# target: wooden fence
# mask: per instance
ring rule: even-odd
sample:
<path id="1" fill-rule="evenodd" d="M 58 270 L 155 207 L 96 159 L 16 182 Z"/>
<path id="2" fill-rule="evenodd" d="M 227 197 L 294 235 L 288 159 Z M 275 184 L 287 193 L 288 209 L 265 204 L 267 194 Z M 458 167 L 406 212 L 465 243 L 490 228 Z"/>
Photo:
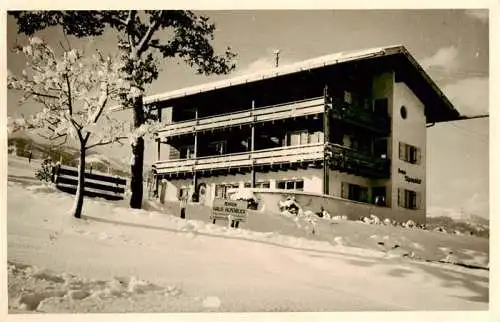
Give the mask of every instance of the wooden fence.
<path id="1" fill-rule="evenodd" d="M 127 180 L 117 176 L 111 176 L 100 174 L 85 172 L 84 195 L 90 197 L 98 197 L 110 200 L 122 200 Z M 58 189 L 67 193 L 76 194 L 78 179 L 78 170 L 74 168 L 56 166 L 53 168 L 52 179 Z"/>

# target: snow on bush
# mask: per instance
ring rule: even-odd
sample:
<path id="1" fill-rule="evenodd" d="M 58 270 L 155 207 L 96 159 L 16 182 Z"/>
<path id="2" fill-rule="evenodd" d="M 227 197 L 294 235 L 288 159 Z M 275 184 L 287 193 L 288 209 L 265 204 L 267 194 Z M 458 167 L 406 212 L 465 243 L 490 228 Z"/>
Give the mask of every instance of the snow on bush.
<path id="1" fill-rule="evenodd" d="M 46 182 L 50 182 L 52 178 L 52 171 L 53 167 L 52 164 L 52 160 L 49 158 L 47 158 L 42 161 L 41 167 L 37 170 L 36 169 L 35 175 L 36 179 Z"/>
<path id="2" fill-rule="evenodd" d="M 414 228 L 416 227 L 416 223 L 412 220 L 408 220 L 407 222 L 402 225 L 406 228 Z"/>
<path id="3" fill-rule="evenodd" d="M 204 299 L 202 305 L 206 308 L 219 308 L 221 304 L 221 300 L 218 297 L 214 296 L 209 296 Z"/>

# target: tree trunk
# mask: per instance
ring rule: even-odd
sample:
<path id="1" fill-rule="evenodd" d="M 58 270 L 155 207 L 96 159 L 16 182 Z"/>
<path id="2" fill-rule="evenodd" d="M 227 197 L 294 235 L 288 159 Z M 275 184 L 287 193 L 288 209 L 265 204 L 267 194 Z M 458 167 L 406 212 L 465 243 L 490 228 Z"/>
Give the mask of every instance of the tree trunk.
<path id="1" fill-rule="evenodd" d="M 84 190 L 85 176 L 84 178 L 85 170 L 85 157 L 86 151 L 82 146 L 80 149 L 80 153 L 78 173 L 78 182 L 76 194 L 75 199 L 75 203 L 73 209 L 73 216 L 76 218 L 81 218 L 82 208 L 83 208 L 84 194 Z"/>
<path id="2" fill-rule="evenodd" d="M 142 207 L 143 189 L 143 174 L 144 152 L 144 141 L 143 137 L 138 137 L 134 143 L 133 141 L 132 150 L 131 175 L 131 191 L 130 208 L 140 209 Z M 136 129 L 144 124 L 143 98 L 141 96 L 134 99 L 133 107 L 134 115 L 134 128 Z"/>

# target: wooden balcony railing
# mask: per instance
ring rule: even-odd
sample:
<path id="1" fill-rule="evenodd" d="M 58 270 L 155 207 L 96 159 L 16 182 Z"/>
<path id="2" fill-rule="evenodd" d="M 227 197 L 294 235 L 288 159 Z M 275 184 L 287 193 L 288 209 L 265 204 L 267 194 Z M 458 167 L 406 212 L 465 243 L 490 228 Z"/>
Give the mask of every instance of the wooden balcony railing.
<path id="1" fill-rule="evenodd" d="M 390 129 L 389 116 L 384 117 L 379 115 L 377 115 L 370 111 L 354 105 L 350 104 L 338 99 L 332 99 L 332 108 L 331 115 L 334 119 L 338 119 L 360 125 L 366 128 L 369 128 L 375 131 L 385 133 L 389 133 Z"/>
<path id="2" fill-rule="evenodd" d="M 329 165 L 330 169 L 357 175 L 375 178 L 388 178 L 390 175 L 390 160 L 374 156 L 339 145 L 330 143 L 326 147 L 326 158 Z"/>
<path id="3" fill-rule="evenodd" d="M 313 144 L 290 146 L 241 153 L 222 155 L 204 157 L 200 157 L 195 159 L 182 159 L 158 161 L 153 164 L 153 168 L 160 174 L 174 173 L 179 172 L 187 172 L 226 168 L 250 167 L 252 165 L 262 165 L 286 163 L 305 162 L 323 160 L 324 154 L 324 146 L 322 142 Z"/>
<path id="4" fill-rule="evenodd" d="M 200 118 L 196 120 L 185 121 L 168 124 L 157 132 L 159 138 L 163 138 L 178 135 L 188 134 L 197 131 L 201 131 L 240 125 L 270 121 L 323 113 L 324 109 L 324 98 L 317 98 L 277 105 L 259 108 L 252 110 L 248 110 L 209 117 Z"/>

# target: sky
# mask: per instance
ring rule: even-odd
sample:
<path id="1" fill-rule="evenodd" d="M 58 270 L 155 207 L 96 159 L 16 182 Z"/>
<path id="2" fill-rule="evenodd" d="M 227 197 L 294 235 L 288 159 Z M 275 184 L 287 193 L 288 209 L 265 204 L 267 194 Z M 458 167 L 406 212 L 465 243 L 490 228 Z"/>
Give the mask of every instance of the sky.
<path id="1" fill-rule="evenodd" d="M 299 61 L 336 52 L 399 44 L 404 45 L 436 82 L 462 115 L 476 115 L 489 114 L 489 23 L 487 10 L 291 10 L 276 11 L 205 11 L 196 13 L 208 16 L 216 25 L 214 48 L 220 52 L 228 45 L 237 53 L 237 69 L 231 75 L 211 77 L 196 75 L 194 70 L 178 61 L 166 60 L 161 61 L 159 78 L 146 89 L 146 94 L 156 94 L 232 76 L 240 75 L 272 67 L 274 63 L 273 50 L 280 49 L 280 65 Z M 488 218 L 489 178 L 489 118 L 437 124 L 427 130 L 427 204 L 428 212 L 445 214 L 461 212 L 473 214 Z M 103 36 L 90 39 L 69 38 L 72 47 L 84 49 L 87 53 L 98 49 L 106 53 L 115 53 L 116 35 L 108 30 Z M 18 93 L 8 91 L 7 115 L 12 116 L 32 113 L 37 108 L 30 104 L 18 105 Z M 7 46 L 26 43 L 26 37 L 18 34 L 14 18 L 7 17 Z M 63 40 L 60 28 L 52 28 L 36 34 L 53 46 L 58 46 L 58 42 Z M 21 57 L 8 51 L 7 64 L 9 72 L 20 75 L 25 63 Z M 105 151 L 128 162 L 131 148 L 126 145 L 109 148 Z M 146 145 L 146 162 L 154 162 L 156 149 L 151 145 Z M 128 117 L 127 112 L 116 117 Z M 159 38 L 167 37 L 167 33 L 162 33 Z"/>

